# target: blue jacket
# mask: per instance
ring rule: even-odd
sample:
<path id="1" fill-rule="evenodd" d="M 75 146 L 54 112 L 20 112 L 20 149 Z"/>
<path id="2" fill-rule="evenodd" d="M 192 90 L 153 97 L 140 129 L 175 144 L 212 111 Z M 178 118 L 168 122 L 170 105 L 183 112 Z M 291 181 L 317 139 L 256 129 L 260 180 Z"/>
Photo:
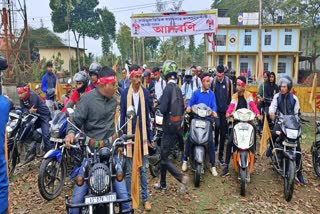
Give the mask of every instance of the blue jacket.
<path id="1" fill-rule="evenodd" d="M 33 105 L 35 109 L 37 109 L 36 113 L 39 114 L 40 114 L 40 119 L 43 121 L 50 121 L 51 117 L 51 114 L 49 109 L 45 103 L 38 94 L 37 94 L 31 90 L 30 91 L 30 95 L 27 101 L 27 102 L 20 100 L 20 106 L 24 112 L 29 110 Z"/>
<path id="2" fill-rule="evenodd" d="M 8 99 L 6 98 L 2 95 L 0 95 L 0 203 L 0 213 L 2 213 L 7 209 L 8 205 L 8 186 L 9 186 L 6 169 L 6 162 L 4 150 L 4 140 L 5 136 L 4 135 L 7 121 L 8 121 L 10 106 Z"/>
<path id="3" fill-rule="evenodd" d="M 45 94 L 46 92 L 46 99 L 49 100 L 49 97 L 47 95 L 47 90 L 50 88 L 54 88 L 56 87 L 56 83 L 57 79 L 55 75 L 52 73 L 47 72 L 43 75 L 41 83 L 41 89 Z"/>
<path id="4" fill-rule="evenodd" d="M 149 102 L 149 92 L 146 90 L 148 89 L 143 88 L 144 95 L 145 99 L 146 117 L 146 124 L 148 141 L 151 142 L 152 138 L 153 140 L 153 135 L 151 130 L 149 113 L 150 109 Z M 120 109 L 121 114 L 120 115 L 120 128 L 126 121 L 127 102 L 128 88 L 127 88 L 123 90 L 121 94 Z M 137 112 L 137 117 L 138 115 L 140 120 L 139 122 L 141 137 L 140 139 L 144 139 L 142 137 L 142 127 L 141 112 L 140 99 L 139 101 L 139 106 Z M 132 121 L 132 132 L 134 135 L 135 131 L 136 123 L 136 119 L 135 117 Z M 126 133 L 127 133 L 126 127 L 125 127 L 123 132 Z M 141 146 L 143 146 L 142 141 L 141 142 Z M 132 99 L 132 103 L 133 105 L 133 101 Z"/>

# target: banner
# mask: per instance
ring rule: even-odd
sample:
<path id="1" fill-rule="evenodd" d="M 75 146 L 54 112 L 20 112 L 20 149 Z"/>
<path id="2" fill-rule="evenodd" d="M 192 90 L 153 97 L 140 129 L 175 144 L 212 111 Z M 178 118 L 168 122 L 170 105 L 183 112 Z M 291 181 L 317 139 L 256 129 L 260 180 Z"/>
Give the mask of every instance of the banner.
<path id="1" fill-rule="evenodd" d="M 179 12 L 160 13 L 150 14 L 136 14 L 131 17 L 131 37 L 152 37 L 175 36 L 185 36 L 199 34 L 212 33 L 216 33 L 218 30 L 218 22 L 216 12 L 216 10 L 207 10 L 203 11 Z"/>

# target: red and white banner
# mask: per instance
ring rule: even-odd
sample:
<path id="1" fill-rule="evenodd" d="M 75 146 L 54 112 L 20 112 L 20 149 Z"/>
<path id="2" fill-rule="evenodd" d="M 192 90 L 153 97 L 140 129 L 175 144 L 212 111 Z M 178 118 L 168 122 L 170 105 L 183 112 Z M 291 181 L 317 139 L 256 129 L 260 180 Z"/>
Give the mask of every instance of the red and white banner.
<path id="1" fill-rule="evenodd" d="M 216 10 L 209 10 L 205 11 L 181 12 L 149 14 L 136 14 L 131 17 L 132 24 L 131 25 L 131 37 L 152 37 L 175 36 L 185 36 L 199 34 L 212 33 L 216 33 L 218 30 L 218 23 L 217 19 Z"/>

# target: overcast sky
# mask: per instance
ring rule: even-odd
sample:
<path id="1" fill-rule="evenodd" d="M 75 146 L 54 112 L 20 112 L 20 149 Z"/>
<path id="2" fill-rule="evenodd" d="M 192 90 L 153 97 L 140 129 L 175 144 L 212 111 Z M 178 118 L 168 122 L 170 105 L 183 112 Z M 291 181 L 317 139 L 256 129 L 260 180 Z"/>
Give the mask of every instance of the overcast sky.
<path id="1" fill-rule="evenodd" d="M 101 0 L 100 1 L 99 7 L 107 7 L 110 11 L 114 13 L 116 19 L 117 25 L 117 31 L 119 28 L 119 23 L 123 22 L 128 24 L 131 23 L 130 18 L 131 14 L 142 13 L 146 13 L 155 12 L 156 8 L 155 6 L 156 0 Z M 26 0 L 27 8 L 28 22 L 30 26 L 35 27 L 40 27 L 42 19 L 44 26 L 52 30 L 52 25 L 50 16 L 51 10 L 49 6 L 49 0 Z M 182 9 L 186 11 L 199 10 L 210 9 L 210 6 L 213 0 L 184 0 L 182 4 Z M 87 53 L 92 52 L 96 56 L 100 56 L 102 53 L 101 45 L 101 41 L 88 38 L 86 40 L 86 45 Z M 58 34 L 64 41 L 65 44 L 68 44 L 68 33 Z M 23 22 L 20 14 L 17 14 L 17 25 L 22 26 Z M 71 43 L 72 46 L 76 46 L 72 33 L 71 35 L 70 33 Z M 119 52 L 116 46 L 116 43 L 114 43 L 113 48 L 114 52 L 119 55 Z M 198 43 L 203 36 L 199 34 L 196 38 L 196 43 Z M 82 41 L 80 41 L 80 47 L 82 47 Z M 172 1 L 170 0 L 162 0 L 165 1 Z M 17 5 L 18 1 L 16 0 Z"/>

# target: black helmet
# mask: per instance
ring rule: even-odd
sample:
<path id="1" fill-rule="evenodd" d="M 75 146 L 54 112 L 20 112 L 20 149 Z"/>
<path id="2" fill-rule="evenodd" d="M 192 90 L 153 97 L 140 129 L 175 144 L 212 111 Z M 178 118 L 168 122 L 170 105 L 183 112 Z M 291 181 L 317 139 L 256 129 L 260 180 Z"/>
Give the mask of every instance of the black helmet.
<path id="1" fill-rule="evenodd" d="M 8 66 L 6 58 L 2 56 L 0 56 L 0 71 L 2 71 L 6 69 L 7 69 Z"/>
<path id="2" fill-rule="evenodd" d="M 47 94 L 48 98 L 51 98 L 49 99 L 54 98 L 55 94 L 55 88 L 49 88 L 47 91 Z"/>
<path id="3" fill-rule="evenodd" d="M 89 68 L 89 75 L 94 74 L 98 76 L 99 73 L 101 69 L 101 65 L 98 63 L 92 63 Z"/>
<path id="4" fill-rule="evenodd" d="M 292 81 L 291 77 L 290 77 L 286 75 L 284 76 L 282 76 L 279 81 L 279 87 L 283 86 L 281 85 L 286 85 L 288 87 L 288 91 L 291 91 L 293 85 L 293 81 Z"/>

